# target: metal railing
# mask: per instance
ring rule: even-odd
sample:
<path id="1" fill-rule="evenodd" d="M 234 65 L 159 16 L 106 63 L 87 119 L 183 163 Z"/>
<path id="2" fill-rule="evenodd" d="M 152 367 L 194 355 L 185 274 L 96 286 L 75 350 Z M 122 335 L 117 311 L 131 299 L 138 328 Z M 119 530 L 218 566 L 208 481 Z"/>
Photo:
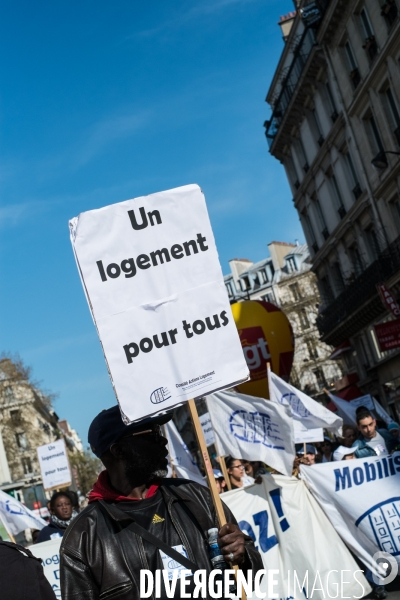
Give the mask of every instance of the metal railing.
<path id="1" fill-rule="evenodd" d="M 292 98 L 309 56 L 316 42 L 316 34 L 318 26 L 307 26 L 300 38 L 299 42 L 295 44 L 293 52 L 293 59 L 290 65 L 287 69 L 287 73 L 283 80 L 281 90 L 274 106 L 271 118 L 264 123 L 266 130 L 265 134 L 270 148 L 282 122 L 285 112 Z M 330 0 L 315 0 L 317 1 L 305 3 L 307 7 L 314 3 L 317 6 L 322 19 Z"/>
<path id="2" fill-rule="evenodd" d="M 381 282 L 386 280 L 400 270 L 400 235 L 382 251 L 377 259 L 372 263 L 349 285 L 344 290 L 338 297 L 333 300 L 317 318 L 317 326 L 322 336 L 326 335 L 330 332 L 339 324 L 355 312 L 367 301 L 372 297 L 377 295 L 376 285 Z"/>

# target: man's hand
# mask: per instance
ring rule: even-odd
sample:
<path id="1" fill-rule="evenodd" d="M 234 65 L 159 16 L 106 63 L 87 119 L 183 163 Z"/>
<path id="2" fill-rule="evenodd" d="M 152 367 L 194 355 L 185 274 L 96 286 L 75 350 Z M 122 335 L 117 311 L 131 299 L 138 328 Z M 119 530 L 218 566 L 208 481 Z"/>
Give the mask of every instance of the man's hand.
<path id="1" fill-rule="evenodd" d="M 245 544 L 244 535 L 237 525 L 228 523 L 219 530 L 218 539 L 219 546 L 226 562 L 236 564 L 240 564 L 244 561 L 245 555 Z"/>

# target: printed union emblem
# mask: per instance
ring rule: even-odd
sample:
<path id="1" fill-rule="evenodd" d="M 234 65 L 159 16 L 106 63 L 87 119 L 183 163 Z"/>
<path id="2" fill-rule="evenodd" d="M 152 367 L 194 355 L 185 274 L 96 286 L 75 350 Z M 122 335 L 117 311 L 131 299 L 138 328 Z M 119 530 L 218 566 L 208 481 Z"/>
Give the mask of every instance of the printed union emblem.
<path id="1" fill-rule="evenodd" d="M 279 426 L 269 415 L 257 412 L 248 412 L 244 410 L 238 410 L 233 412 L 229 420 L 230 427 L 230 431 L 236 438 L 249 443 L 258 444 L 262 444 L 267 447 L 277 449 L 284 450 L 283 439 Z"/>
<path id="2" fill-rule="evenodd" d="M 360 529 L 367 530 L 372 533 L 380 549 L 394 556 L 400 556 L 400 497 L 395 497 L 383 502 L 377 504 L 364 513 L 355 523 L 357 527 L 361 525 Z"/>
<path id="3" fill-rule="evenodd" d="M 161 387 L 153 391 L 150 397 L 150 401 L 154 404 L 158 404 L 163 402 L 171 398 L 171 395 L 168 389 L 164 387 Z"/>
<path id="4" fill-rule="evenodd" d="M 299 417 L 305 418 L 311 415 L 311 413 L 304 405 L 300 399 L 296 394 L 292 393 L 288 393 L 283 395 L 282 396 L 280 402 L 282 405 L 288 404 L 291 406 L 293 414 Z"/>

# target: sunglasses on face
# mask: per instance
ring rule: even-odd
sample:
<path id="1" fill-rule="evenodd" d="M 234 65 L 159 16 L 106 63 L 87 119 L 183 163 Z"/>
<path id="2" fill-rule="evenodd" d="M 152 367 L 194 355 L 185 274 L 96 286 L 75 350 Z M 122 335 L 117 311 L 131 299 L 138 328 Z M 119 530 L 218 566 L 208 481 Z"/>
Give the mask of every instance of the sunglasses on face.
<path id="1" fill-rule="evenodd" d="M 161 437 L 162 437 L 162 430 L 160 425 L 156 424 L 149 429 L 143 431 L 131 433 L 126 436 L 125 435 L 122 439 L 144 435 L 150 436 L 151 434 L 154 438 L 154 440 L 157 444 L 159 442 Z"/>

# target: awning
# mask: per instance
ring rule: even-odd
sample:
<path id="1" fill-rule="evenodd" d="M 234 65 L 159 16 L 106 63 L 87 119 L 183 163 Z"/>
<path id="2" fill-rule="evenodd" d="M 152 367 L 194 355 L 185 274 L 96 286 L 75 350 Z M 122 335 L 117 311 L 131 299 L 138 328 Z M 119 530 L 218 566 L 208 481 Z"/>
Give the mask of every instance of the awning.
<path id="1" fill-rule="evenodd" d="M 344 353 L 352 350 L 351 344 L 350 344 L 349 340 L 346 340 L 346 341 L 339 345 L 331 354 L 328 358 L 331 360 L 334 360 L 338 358 Z"/>

